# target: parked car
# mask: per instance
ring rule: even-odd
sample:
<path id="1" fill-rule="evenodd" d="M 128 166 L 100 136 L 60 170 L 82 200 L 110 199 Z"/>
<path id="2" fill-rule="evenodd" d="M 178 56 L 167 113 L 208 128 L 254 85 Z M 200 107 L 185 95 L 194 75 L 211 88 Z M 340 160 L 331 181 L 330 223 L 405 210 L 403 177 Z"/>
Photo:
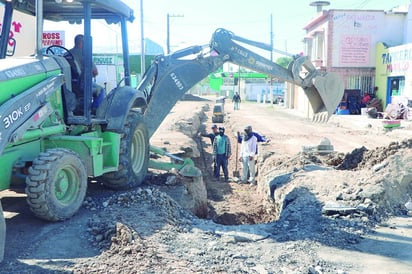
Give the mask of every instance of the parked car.
<path id="1" fill-rule="evenodd" d="M 273 92 L 273 103 L 275 104 L 279 104 L 284 102 L 284 90 L 282 89 L 274 89 Z"/>
<path id="2" fill-rule="evenodd" d="M 223 104 L 215 104 L 213 109 L 212 120 L 213 123 L 223 123 L 224 121 L 224 109 Z"/>

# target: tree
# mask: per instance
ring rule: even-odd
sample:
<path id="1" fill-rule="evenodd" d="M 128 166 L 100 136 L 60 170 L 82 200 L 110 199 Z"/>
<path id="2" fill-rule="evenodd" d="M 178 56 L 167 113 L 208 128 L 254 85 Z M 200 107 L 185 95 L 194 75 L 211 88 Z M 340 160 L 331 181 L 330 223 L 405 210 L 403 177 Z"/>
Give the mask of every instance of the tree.
<path id="1" fill-rule="evenodd" d="M 289 63 L 293 60 L 292 59 L 291 57 L 281 57 L 277 59 L 276 58 L 276 63 L 281 66 L 285 68 L 288 68 Z"/>

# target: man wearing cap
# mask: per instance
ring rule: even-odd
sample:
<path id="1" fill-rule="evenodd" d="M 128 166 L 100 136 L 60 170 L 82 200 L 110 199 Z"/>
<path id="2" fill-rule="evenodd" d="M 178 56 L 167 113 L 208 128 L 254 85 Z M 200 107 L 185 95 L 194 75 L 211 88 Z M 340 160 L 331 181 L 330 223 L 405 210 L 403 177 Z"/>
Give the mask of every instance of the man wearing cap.
<path id="1" fill-rule="evenodd" d="M 213 144 L 213 142 L 216 136 L 220 134 L 219 133 L 218 128 L 216 124 L 215 124 L 210 128 L 212 129 L 212 133 L 205 134 L 201 134 L 202 137 L 206 137 L 210 138 L 212 146 Z"/>
<path id="2" fill-rule="evenodd" d="M 225 182 L 228 182 L 229 179 L 228 174 L 228 159 L 230 158 L 231 154 L 231 147 L 230 140 L 226 134 L 225 136 L 225 131 L 224 127 L 219 127 L 219 135 L 218 135 L 214 138 L 213 147 L 213 156 L 216 162 L 216 169 L 214 175 L 216 179 L 220 179 L 220 167 L 222 167 Z"/>
<path id="3" fill-rule="evenodd" d="M 244 133 L 242 138 L 240 156 L 239 161 L 242 162 L 242 170 L 241 183 L 249 182 L 251 184 L 256 184 L 255 179 L 255 159 L 257 151 L 257 139 L 252 130 L 252 126 L 245 126 Z M 248 180 L 248 174 L 251 175 Z"/>
<path id="4" fill-rule="evenodd" d="M 201 132 L 200 136 L 205 137 L 206 137 L 210 138 L 211 144 L 213 147 L 213 143 L 216 136 L 220 134 L 219 133 L 218 128 L 216 124 L 215 124 L 210 128 L 212 129 L 212 133 L 202 134 Z M 216 166 L 216 161 L 217 160 L 213 159 L 213 174 L 216 174 L 217 164 Z"/>

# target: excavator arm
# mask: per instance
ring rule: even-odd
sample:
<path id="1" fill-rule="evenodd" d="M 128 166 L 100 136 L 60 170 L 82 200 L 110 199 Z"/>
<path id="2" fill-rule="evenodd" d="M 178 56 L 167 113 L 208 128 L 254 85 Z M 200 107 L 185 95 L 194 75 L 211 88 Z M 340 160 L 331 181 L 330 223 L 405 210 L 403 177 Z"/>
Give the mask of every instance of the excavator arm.
<path id="1" fill-rule="evenodd" d="M 228 61 L 259 72 L 267 74 L 302 87 L 309 100 L 314 114 L 313 119 L 327 121 L 334 111 L 342 98 L 344 91 L 343 83 L 337 74 L 321 72 L 317 70 L 307 56 L 295 56 L 287 69 L 259 55 L 237 43 L 239 42 L 266 50 L 270 51 L 272 47 L 263 43 L 253 41 L 234 35 L 233 33 L 223 29 L 217 29 L 213 36 L 211 47 L 218 52 L 230 58 Z"/>
<path id="2" fill-rule="evenodd" d="M 150 138 L 151 137 L 178 100 L 191 88 L 197 83 L 218 69 L 227 61 L 255 71 L 267 74 L 302 87 L 306 94 L 312 107 L 315 119 L 327 120 L 335 110 L 343 94 L 343 83 L 336 74 L 320 72 L 315 68 L 307 57 L 299 56 L 292 61 L 287 69 L 273 62 L 246 48 L 243 44 L 270 51 L 270 46 L 234 35 L 233 33 L 224 29 L 216 29 L 209 46 L 194 46 L 178 51 L 166 56 L 162 55 L 158 56 L 146 73 L 137 88 L 146 94 L 148 101 L 144 114 Z"/>

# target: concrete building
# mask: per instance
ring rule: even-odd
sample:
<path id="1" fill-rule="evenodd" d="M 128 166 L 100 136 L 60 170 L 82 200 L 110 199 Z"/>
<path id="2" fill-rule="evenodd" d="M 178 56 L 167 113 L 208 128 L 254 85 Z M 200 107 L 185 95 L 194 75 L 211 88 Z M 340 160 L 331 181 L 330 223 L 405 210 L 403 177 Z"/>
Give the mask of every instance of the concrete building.
<path id="1" fill-rule="evenodd" d="M 392 103 L 401 103 L 405 106 L 412 108 L 412 44 L 410 43 L 398 46 L 390 47 L 384 43 L 378 43 L 376 49 L 377 49 L 376 56 L 377 61 L 376 64 L 376 93 L 377 97 L 381 98 L 385 105 Z"/>
<path id="2" fill-rule="evenodd" d="M 383 42 L 387 45 L 396 46 L 404 44 L 407 41 L 412 41 L 412 25 L 408 13 L 408 6 L 403 6 L 389 11 L 377 10 L 320 10 L 315 17 L 304 26 L 306 33 L 304 40 L 305 48 L 305 54 L 309 56 L 317 69 L 328 72 L 335 72 L 340 75 L 344 82 L 345 90 L 345 95 L 343 101 L 349 95 L 355 95 L 360 98 L 366 93 L 374 94 L 376 90 L 376 73 L 375 68 L 377 63 L 382 61 L 378 54 L 377 44 Z M 386 95 L 378 93 L 377 96 L 381 96 L 385 105 L 386 103 Z M 305 104 L 295 99 L 295 104 L 299 104 L 305 106 Z M 294 106 L 299 108 L 299 105 Z"/>
<path id="3" fill-rule="evenodd" d="M 407 18 L 404 27 L 404 34 L 402 43 L 398 44 L 391 44 L 384 40 L 376 44 L 376 79 L 375 83 L 376 87 L 376 95 L 384 101 L 385 105 L 392 103 L 398 104 L 400 103 L 409 108 L 409 113 L 412 113 L 412 3 L 408 8 Z M 412 115 L 410 115 L 409 119 L 412 119 Z"/>

